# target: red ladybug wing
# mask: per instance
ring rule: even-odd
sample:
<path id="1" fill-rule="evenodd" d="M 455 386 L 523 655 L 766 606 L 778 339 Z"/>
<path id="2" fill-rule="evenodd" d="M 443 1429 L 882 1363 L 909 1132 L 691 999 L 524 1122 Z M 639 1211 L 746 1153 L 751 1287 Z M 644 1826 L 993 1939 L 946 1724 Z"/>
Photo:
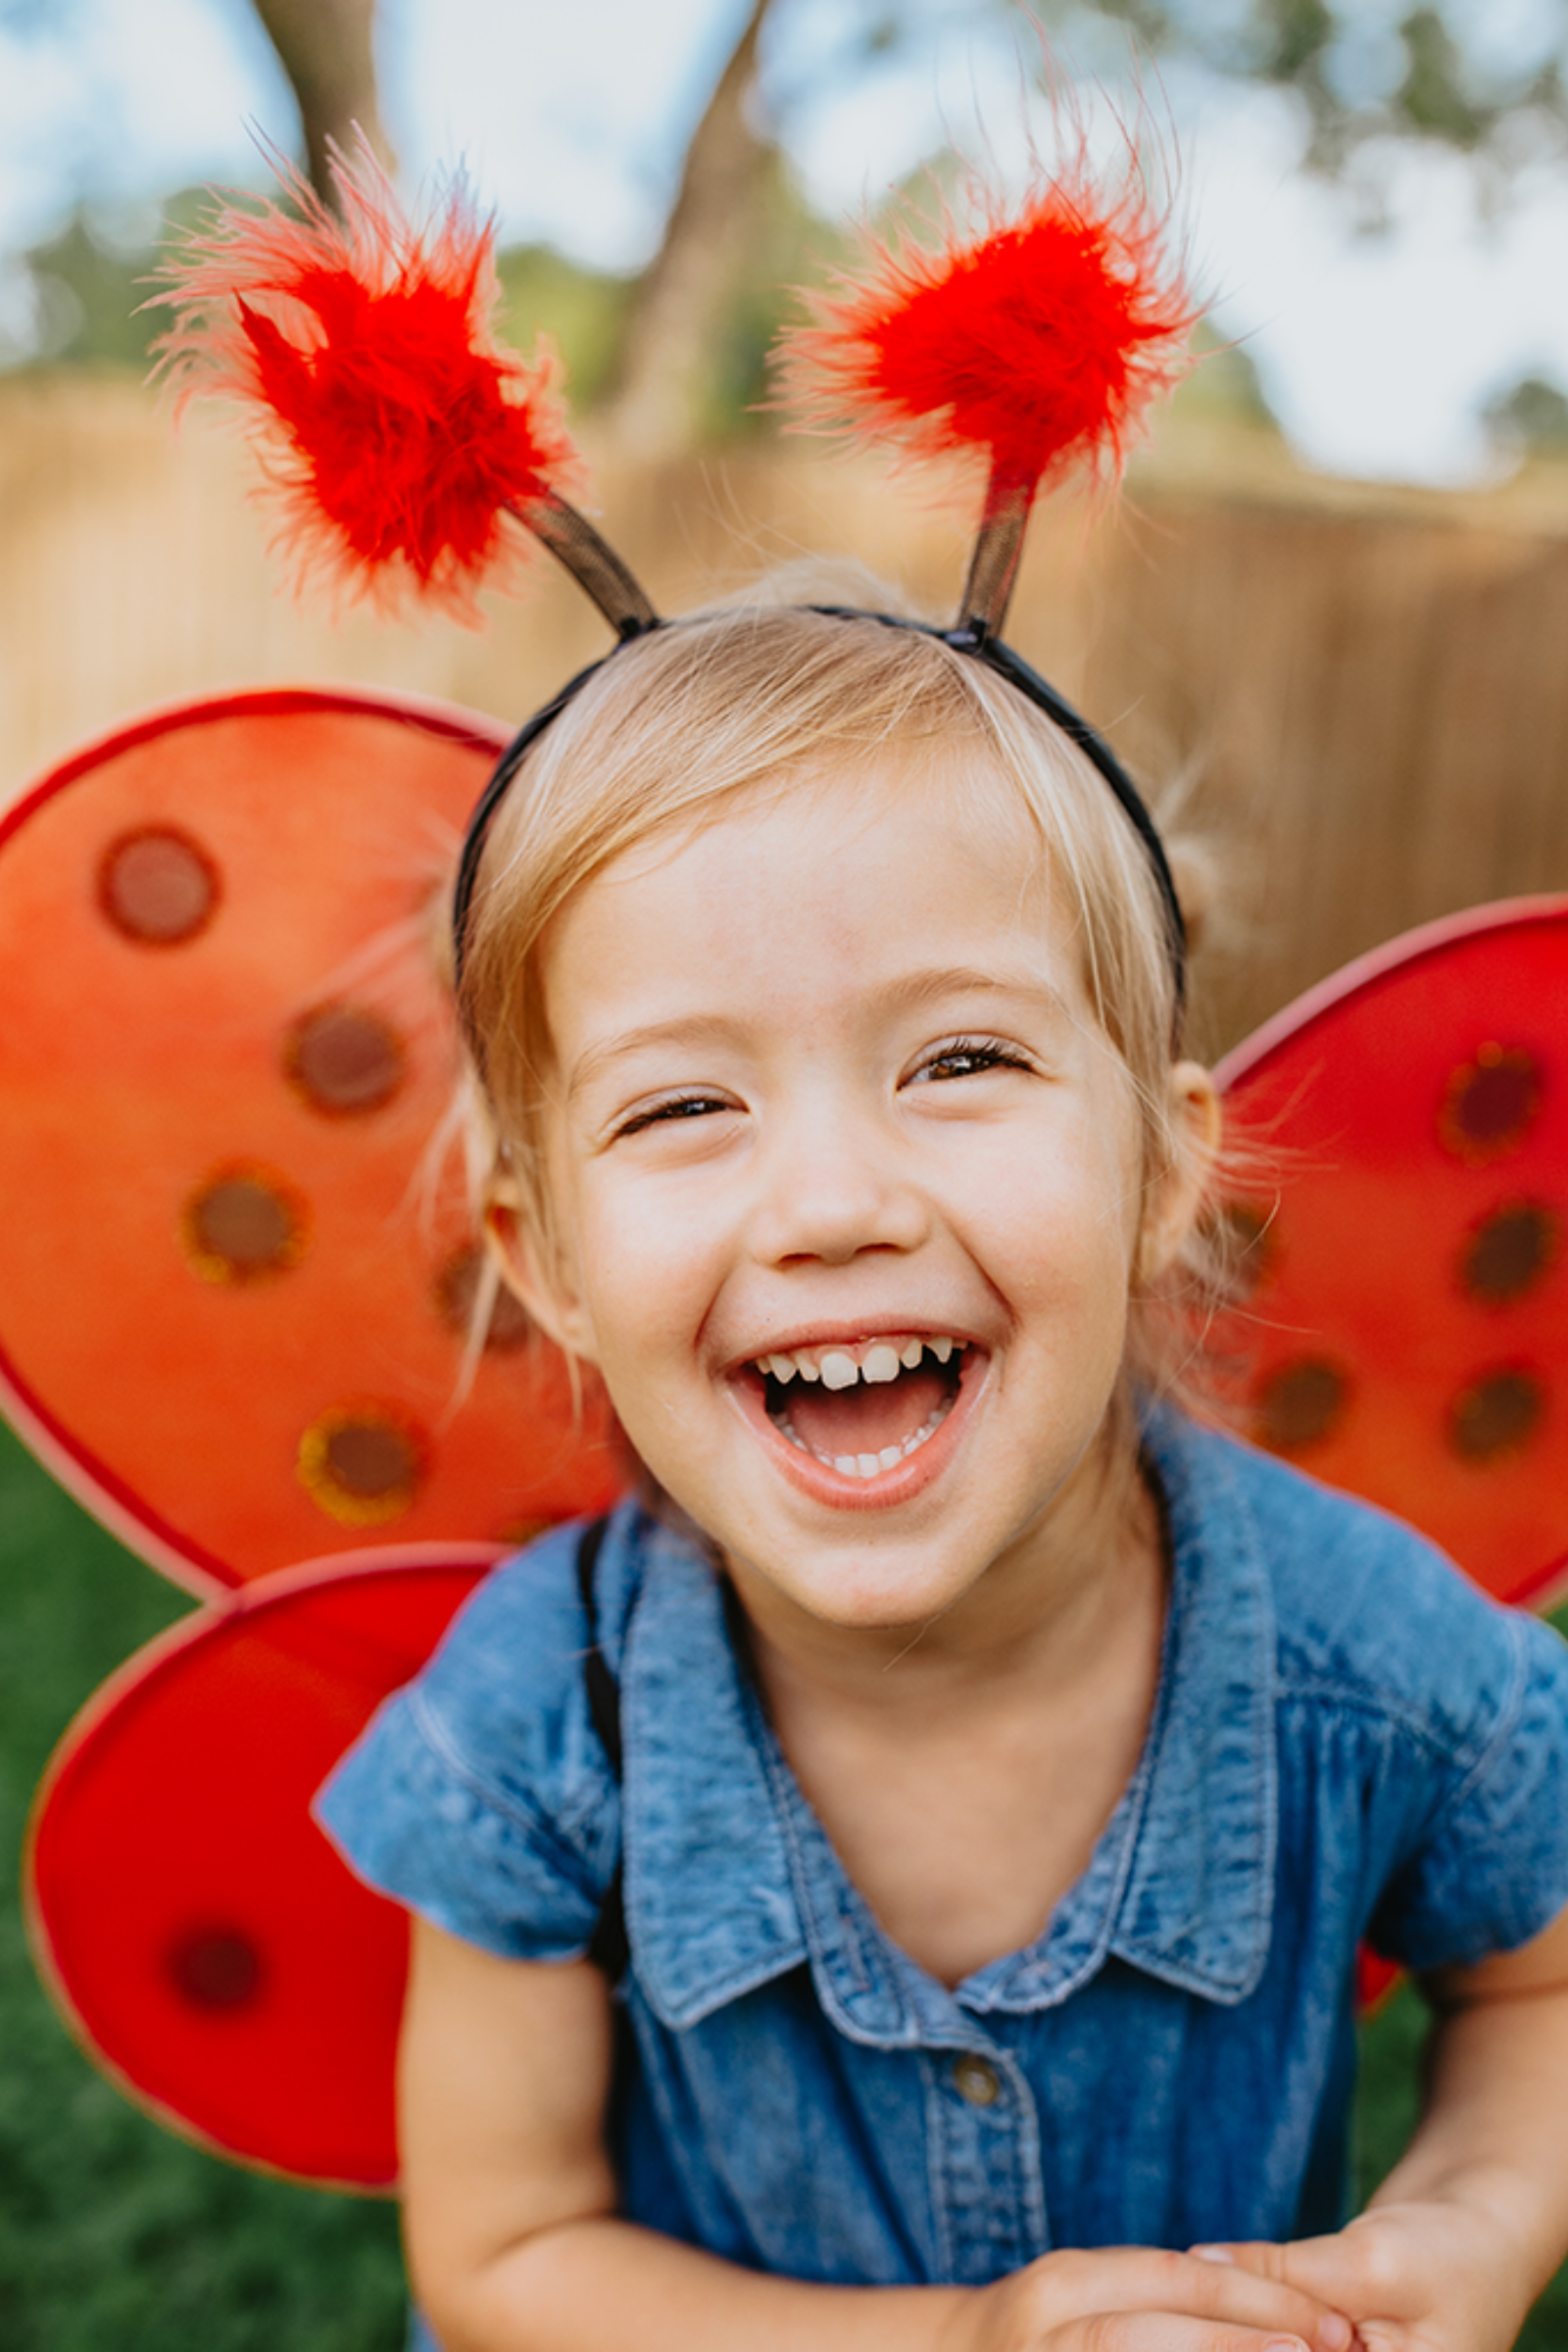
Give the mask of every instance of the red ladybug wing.
<path id="1" fill-rule="evenodd" d="M 301 1570 L 191 1618 L 134 1657 L 92 1700 L 63 1740 L 36 1799 L 28 1861 L 29 1923 L 41 1971 L 88 2049 L 141 2105 L 225 2155 L 295 2177 L 362 2187 L 386 2187 L 394 2180 L 393 2058 L 407 1964 L 405 1914 L 356 1882 L 308 1814 L 313 1793 L 382 1697 L 416 1671 L 489 1560 L 482 1546 L 366 1555 L 353 1565 Z"/>
<path id="2" fill-rule="evenodd" d="M 1220 1069 L 1229 1110 L 1275 1162 L 1275 1180 L 1241 1210 L 1254 1228 L 1252 1296 L 1227 1334 L 1249 1366 L 1245 1406 L 1252 1434 L 1302 1467 L 1402 1516 L 1442 1544 L 1483 1586 L 1504 1600 L 1544 1603 L 1568 1566 L 1568 899 L 1537 899 L 1483 908 L 1410 934 L 1325 983 L 1241 1047 Z"/>
<path id="3" fill-rule="evenodd" d="M 54 771 L 0 826 L 0 1402 L 65 1484 L 156 1565 L 204 1592 L 337 1547 L 400 1541 L 513 1540 L 540 1523 L 604 1504 L 619 1483 L 608 1411 L 593 1398 L 579 1421 L 562 1361 L 511 1313 L 498 1322 L 466 1402 L 456 1404 L 476 1244 L 449 1139 L 457 1055 L 441 973 L 446 882 L 465 820 L 502 742 L 492 721 L 378 694 L 273 689 L 197 702 L 128 727 Z"/>

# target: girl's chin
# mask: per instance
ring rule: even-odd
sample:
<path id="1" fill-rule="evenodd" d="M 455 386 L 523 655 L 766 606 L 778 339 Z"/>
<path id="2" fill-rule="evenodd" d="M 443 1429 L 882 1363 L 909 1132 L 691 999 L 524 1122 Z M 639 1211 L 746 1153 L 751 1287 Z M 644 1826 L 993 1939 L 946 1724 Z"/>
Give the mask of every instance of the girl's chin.
<path id="1" fill-rule="evenodd" d="M 739 1556 L 726 1544 L 721 1553 L 748 1614 L 777 1636 L 782 1629 L 777 1606 L 781 1600 L 788 1614 L 848 1637 L 887 1635 L 903 1645 L 959 1605 L 985 1566 L 983 1557 L 956 1556 L 953 1543 L 941 1540 L 929 1547 L 917 1537 L 870 1549 L 853 1532 L 862 1522 L 840 1522 L 844 1541 L 815 1546 L 785 1527 L 760 1536 L 752 1526 Z"/>

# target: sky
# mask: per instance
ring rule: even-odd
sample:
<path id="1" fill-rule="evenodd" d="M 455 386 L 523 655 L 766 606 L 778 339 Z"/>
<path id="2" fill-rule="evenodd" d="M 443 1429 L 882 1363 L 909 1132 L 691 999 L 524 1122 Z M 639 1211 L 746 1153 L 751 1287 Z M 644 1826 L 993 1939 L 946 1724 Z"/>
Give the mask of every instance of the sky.
<path id="1" fill-rule="evenodd" d="M 1486 400 L 1529 371 L 1568 383 L 1568 166 L 1525 179 L 1498 220 L 1482 220 L 1466 166 L 1444 151 L 1414 153 L 1392 173 L 1394 230 L 1376 238 L 1357 231 L 1348 202 L 1299 171 L 1300 127 L 1289 100 L 1265 92 L 1240 97 L 1178 78 L 1158 96 L 1180 148 L 1183 218 L 1197 278 L 1222 332 L 1249 350 L 1290 436 L 1309 462 L 1346 473 L 1450 484 L 1484 477 L 1494 460 L 1477 416 Z M 461 157 L 508 240 L 544 239 L 596 266 L 634 268 L 655 244 L 683 142 L 746 13 L 739 0 L 381 0 L 380 69 L 384 116 L 411 188 Z M 245 0 L 0 0 L 0 257 L 46 237 L 77 194 L 109 209 L 134 234 L 157 196 L 194 180 L 257 183 L 256 129 L 292 148 L 296 123 L 286 86 Z M 916 35 L 871 71 L 843 72 L 844 0 L 795 0 L 781 13 L 769 70 L 785 142 L 811 198 L 828 211 L 858 210 L 947 137 L 1015 155 L 1022 117 L 1016 48 L 953 0 L 919 0 Z M 0 258 L 0 327 L 26 295 Z M 1486 0 L 1491 24 L 1529 9 L 1530 0 Z"/>

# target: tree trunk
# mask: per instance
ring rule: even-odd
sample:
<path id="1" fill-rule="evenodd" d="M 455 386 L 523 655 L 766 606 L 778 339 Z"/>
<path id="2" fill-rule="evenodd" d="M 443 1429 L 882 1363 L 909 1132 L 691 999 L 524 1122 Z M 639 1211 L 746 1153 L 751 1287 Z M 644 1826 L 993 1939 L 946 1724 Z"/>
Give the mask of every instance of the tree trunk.
<path id="1" fill-rule="evenodd" d="M 328 142 L 351 154 L 358 132 L 389 170 L 393 161 L 379 116 L 373 50 L 375 0 L 253 0 L 254 8 L 276 52 L 296 97 L 301 114 L 307 169 L 312 185 L 327 204 L 336 204 L 328 158 Z"/>
<path id="2" fill-rule="evenodd" d="M 747 240 L 774 151 L 748 120 L 748 104 L 756 88 L 760 35 L 773 0 L 754 0 L 746 24 L 688 148 L 678 192 L 660 248 L 633 294 L 600 412 L 622 447 L 642 457 L 664 458 L 690 447 L 698 436 L 710 349 L 743 262 Z"/>

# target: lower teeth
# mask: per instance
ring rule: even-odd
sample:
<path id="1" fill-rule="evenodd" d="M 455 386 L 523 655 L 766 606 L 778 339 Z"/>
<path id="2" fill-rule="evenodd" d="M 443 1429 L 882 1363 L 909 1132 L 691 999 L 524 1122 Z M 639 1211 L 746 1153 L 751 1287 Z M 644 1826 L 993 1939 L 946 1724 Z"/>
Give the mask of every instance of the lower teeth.
<path id="1" fill-rule="evenodd" d="M 819 1454 L 799 1436 L 787 1416 L 779 1416 L 774 1424 L 798 1449 L 848 1477 L 869 1480 L 897 1466 L 915 1452 L 933 1436 L 952 1406 L 946 1403 L 902 1444 L 885 1447 L 880 1452 L 829 1457 Z"/>

